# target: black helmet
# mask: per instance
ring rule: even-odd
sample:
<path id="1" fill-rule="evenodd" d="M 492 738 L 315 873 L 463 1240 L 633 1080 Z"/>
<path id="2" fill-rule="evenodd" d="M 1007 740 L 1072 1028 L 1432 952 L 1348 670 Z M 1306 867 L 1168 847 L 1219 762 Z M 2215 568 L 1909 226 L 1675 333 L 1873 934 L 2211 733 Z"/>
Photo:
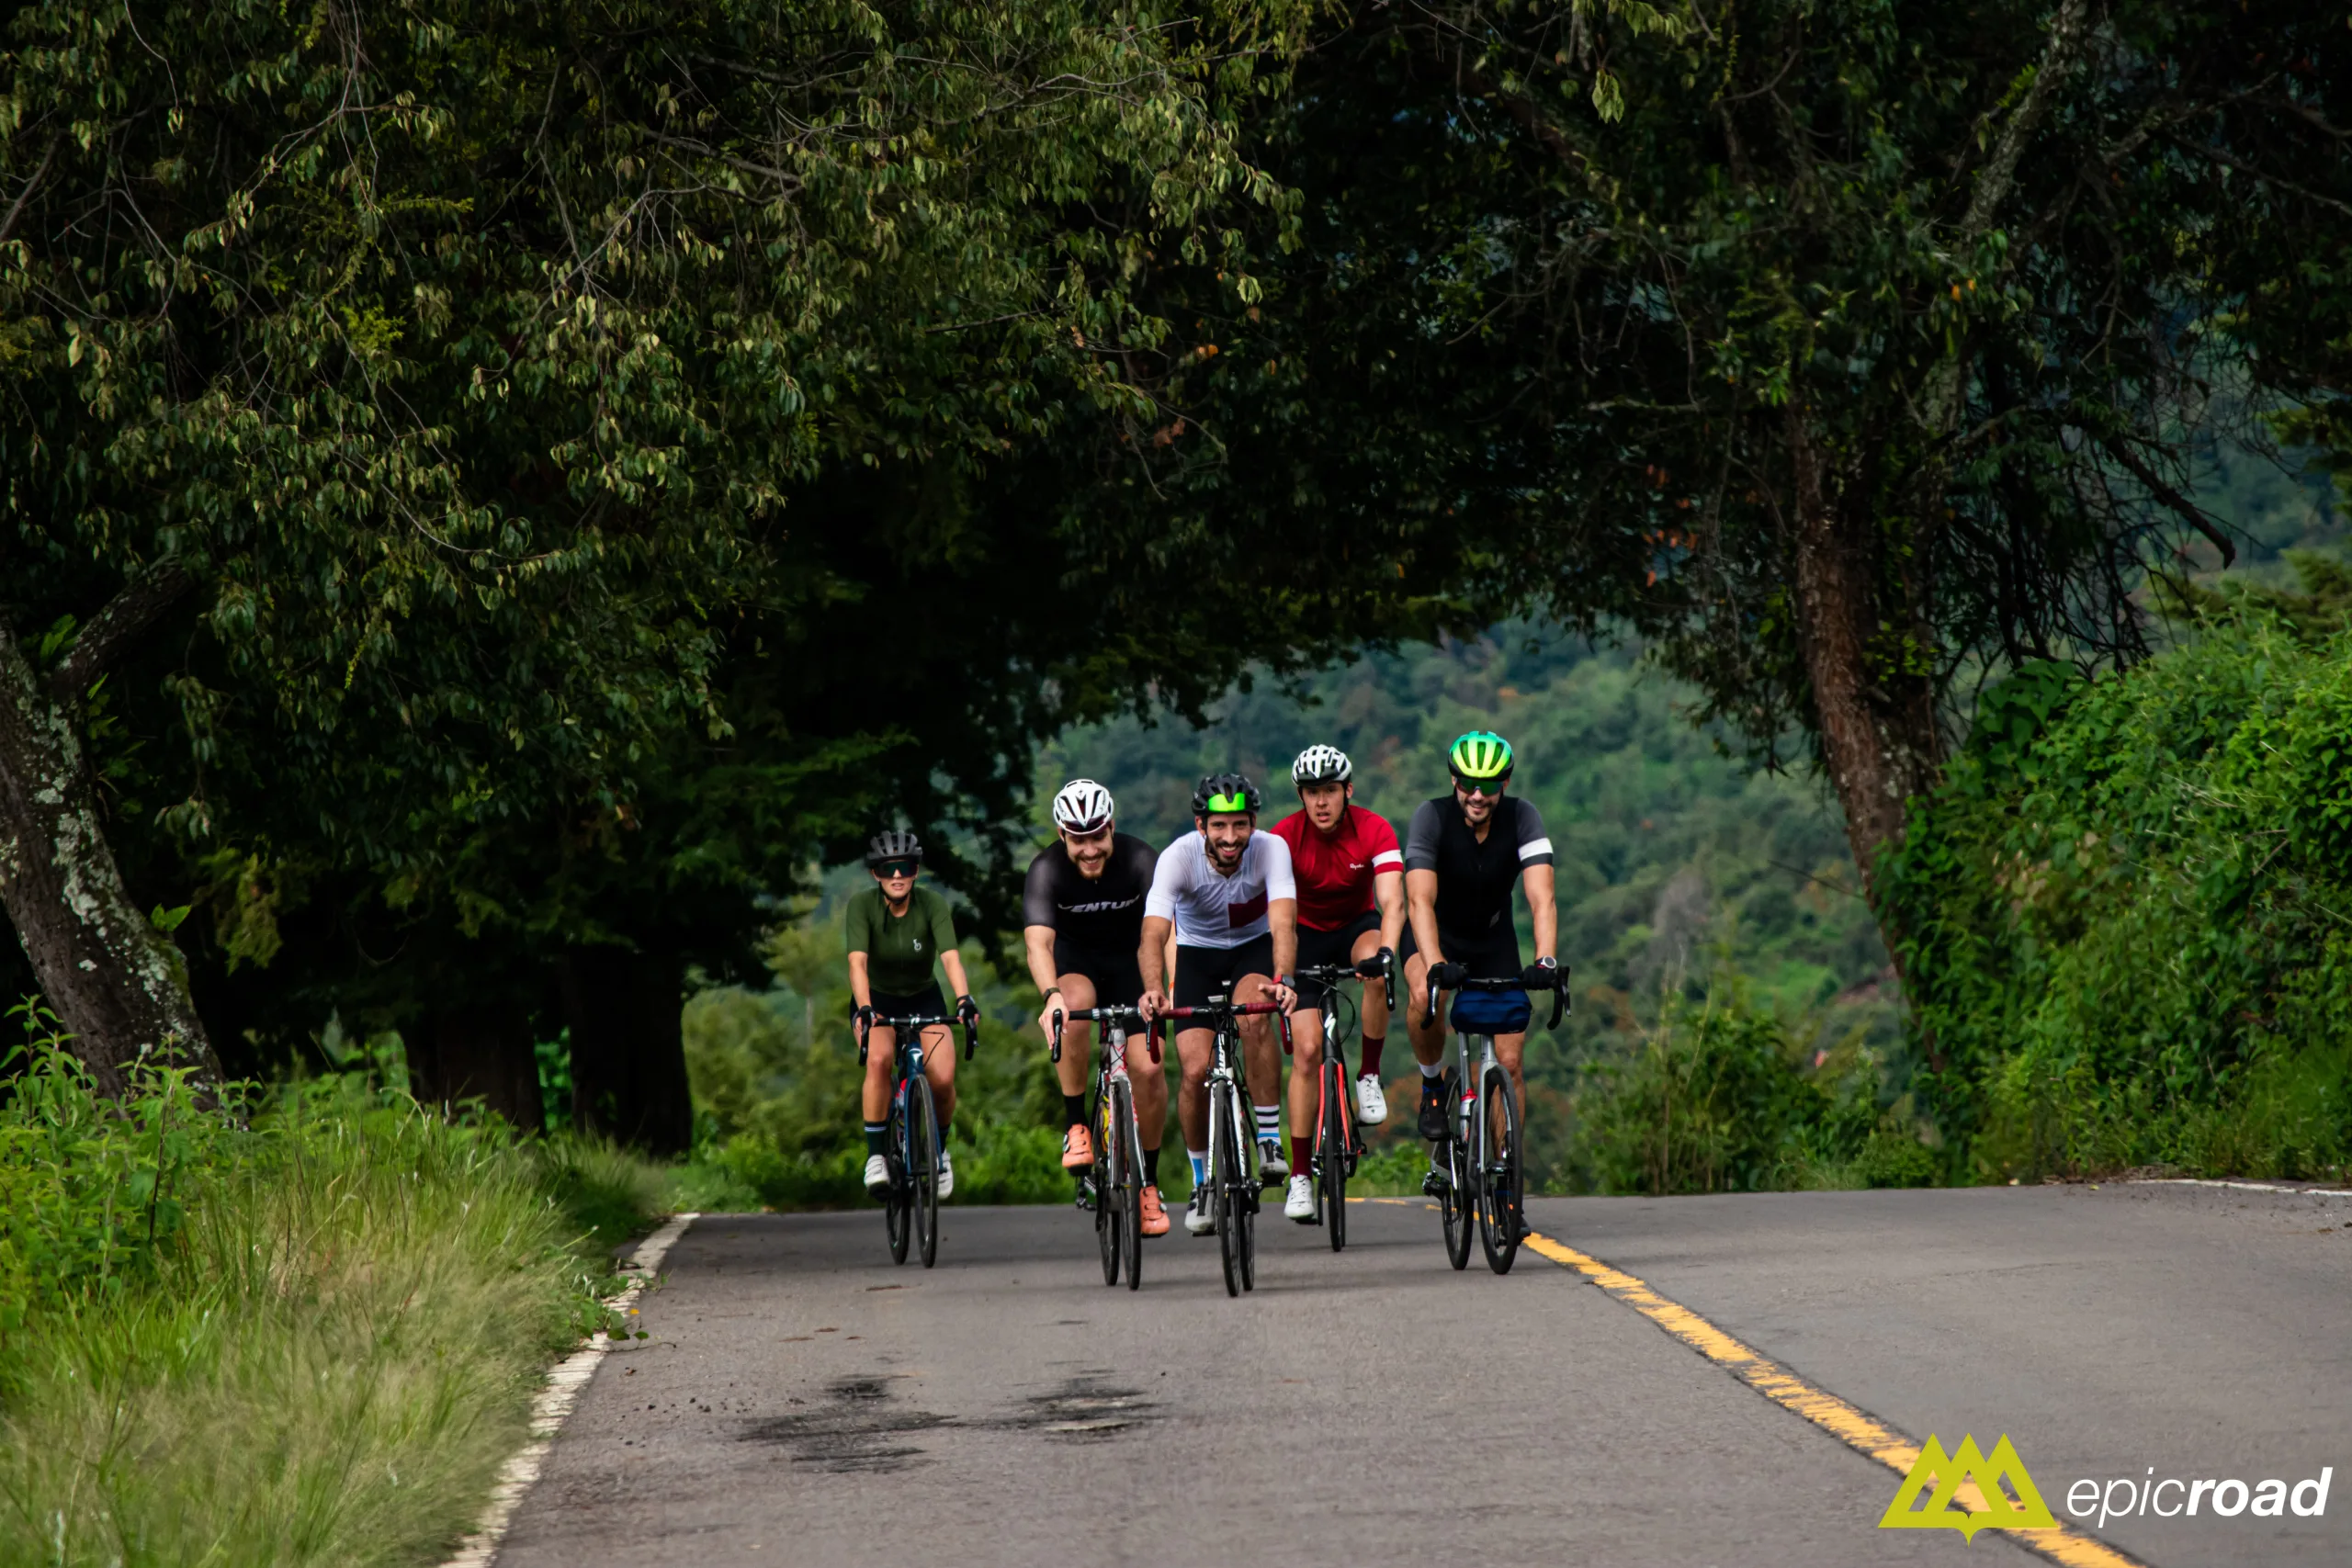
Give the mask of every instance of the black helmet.
<path id="1" fill-rule="evenodd" d="M 1195 817 L 1245 811 L 1254 815 L 1261 809 L 1261 798 L 1257 788 L 1246 775 L 1233 772 L 1221 772 L 1204 776 L 1196 786 L 1192 798 L 1193 812 Z"/>
<path id="2" fill-rule="evenodd" d="M 910 832 L 899 829 L 889 829 L 874 836 L 869 841 L 865 862 L 870 869 L 892 861 L 911 860 L 920 864 L 922 857 L 922 847 L 918 838 Z"/>

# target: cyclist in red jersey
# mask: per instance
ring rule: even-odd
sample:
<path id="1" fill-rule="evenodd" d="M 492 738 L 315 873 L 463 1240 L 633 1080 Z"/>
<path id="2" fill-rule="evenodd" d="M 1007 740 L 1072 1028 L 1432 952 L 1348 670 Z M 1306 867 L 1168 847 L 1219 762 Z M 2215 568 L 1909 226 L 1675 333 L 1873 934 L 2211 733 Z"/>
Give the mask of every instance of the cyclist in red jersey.
<path id="1" fill-rule="evenodd" d="M 1352 804 L 1351 762 L 1342 751 L 1319 743 L 1298 754 L 1292 773 L 1303 806 L 1272 829 L 1290 845 L 1297 897 L 1297 963 L 1300 968 L 1333 964 L 1369 966 L 1398 948 L 1406 919 L 1402 853 L 1393 828 L 1382 816 Z M 1321 1053 L 1321 987 L 1302 982 L 1292 1026 L 1295 1053 L 1290 1073 L 1289 1103 L 1294 1154 L 1284 1213 L 1295 1221 L 1311 1224 L 1316 1209 L 1310 1168 Z M 1359 1122 L 1374 1126 L 1386 1120 L 1386 1108 L 1379 1073 L 1388 1012 L 1383 988 L 1367 983 L 1362 996 L 1363 1056 L 1356 1083 Z"/>

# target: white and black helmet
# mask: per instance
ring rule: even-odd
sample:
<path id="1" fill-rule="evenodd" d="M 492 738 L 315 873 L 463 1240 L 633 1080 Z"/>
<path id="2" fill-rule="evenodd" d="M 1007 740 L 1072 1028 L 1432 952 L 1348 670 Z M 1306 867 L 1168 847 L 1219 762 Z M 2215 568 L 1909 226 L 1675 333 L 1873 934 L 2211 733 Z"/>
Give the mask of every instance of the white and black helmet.
<path id="1" fill-rule="evenodd" d="M 1307 783 L 1348 783 L 1351 778 L 1352 769 L 1349 756 L 1336 748 L 1326 744 L 1315 744 L 1299 753 L 1293 764 L 1292 775 L 1295 785 L 1303 785 Z"/>
<path id="2" fill-rule="evenodd" d="M 1111 791 L 1092 779 L 1080 778 L 1066 784 L 1054 798 L 1052 807 L 1053 817 L 1057 828 L 1075 834 L 1087 835 L 1099 831 L 1113 821 L 1114 803 Z"/>

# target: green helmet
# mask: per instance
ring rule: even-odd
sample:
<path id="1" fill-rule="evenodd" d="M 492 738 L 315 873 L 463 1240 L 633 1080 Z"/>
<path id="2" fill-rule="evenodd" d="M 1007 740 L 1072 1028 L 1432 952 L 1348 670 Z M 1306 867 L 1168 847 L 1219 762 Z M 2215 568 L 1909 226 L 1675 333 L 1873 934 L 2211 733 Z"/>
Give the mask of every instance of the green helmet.
<path id="1" fill-rule="evenodd" d="M 1488 731 L 1472 731 L 1460 736 L 1451 746 L 1448 765 L 1454 775 L 1467 780 L 1493 780 L 1507 776 L 1512 770 L 1514 756 L 1510 743 L 1498 735 Z"/>

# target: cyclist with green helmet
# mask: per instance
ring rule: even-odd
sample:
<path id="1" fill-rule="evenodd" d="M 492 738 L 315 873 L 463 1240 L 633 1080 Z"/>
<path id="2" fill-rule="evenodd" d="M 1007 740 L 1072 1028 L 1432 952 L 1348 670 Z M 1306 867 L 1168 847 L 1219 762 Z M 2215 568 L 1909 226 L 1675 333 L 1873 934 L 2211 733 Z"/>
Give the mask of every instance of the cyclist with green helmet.
<path id="1" fill-rule="evenodd" d="M 1466 979 L 1518 978 L 1530 988 L 1550 988 L 1557 979 L 1554 856 L 1540 814 L 1532 803 L 1506 793 L 1515 760 L 1508 740 L 1489 731 L 1472 731 L 1456 739 L 1448 752 L 1453 793 L 1420 804 L 1408 824 L 1404 858 L 1408 921 L 1402 954 L 1409 1000 L 1407 1030 L 1423 1078 L 1419 1120 L 1422 1137 L 1442 1140 L 1447 1133 L 1441 1066 L 1445 1042 L 1444 1018 L 1428 1011 L 1430 980 L 1449 990 Z M 1533 922 L 1534 963 L 1522 968 L 1511 896 L 1522 879 Z M 1494 1036 L 1497 1055 L 1511 1077 L 1515 1094 L 1524 1105 L 1522 1032 Z"/>

